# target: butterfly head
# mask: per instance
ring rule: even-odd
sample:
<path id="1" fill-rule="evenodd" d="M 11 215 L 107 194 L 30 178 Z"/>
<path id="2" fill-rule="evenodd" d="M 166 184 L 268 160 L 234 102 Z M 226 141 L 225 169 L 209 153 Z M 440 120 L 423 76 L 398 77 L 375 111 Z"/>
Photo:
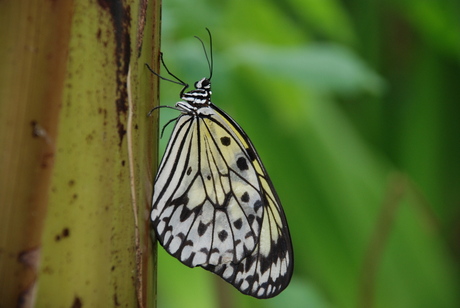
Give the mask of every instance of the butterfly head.
<path id="1" fill-rule="evenodd" d="M 210 79 L 205 77 L 195 83 L 195 88 L 198 89 L 202 89 L 211 92 L 211 83 Z"/>
<path id="2" fill-rule="evenodd" d="M 186 92 L 181 95 L 181 99 L 182 99 L 190 105 L 196 108 L 205 107 L 209 106 L 210 102 L 210 98 L 212 93 L 211 90 L 211 83 L 209 78 L 203 78 L 195 83 L 195 89 L 188 92 Z"/>

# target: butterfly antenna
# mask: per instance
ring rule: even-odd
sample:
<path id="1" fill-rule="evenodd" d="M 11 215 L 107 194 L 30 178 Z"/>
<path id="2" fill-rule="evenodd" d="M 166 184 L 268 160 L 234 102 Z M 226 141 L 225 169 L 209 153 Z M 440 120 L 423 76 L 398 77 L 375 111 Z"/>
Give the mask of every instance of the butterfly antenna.
<path id="1" fill-rule="evenodd" d="M 164 61 L 163 57 L 163 53 L 160 53 L 160 57 L 163 67 L 166 69 L 167 73 L 175 79 L 177 80 L 175 80 L 169 79 L 162 76 L 154 71 L 147 63 L 145 64 L 151 73 L 152 73 L 161 79 L 167 81 L 180 85 L 184 86 L 183 87 L 180 94 L 180 97 L 182 97 L 184 92 L 189 86 L 188 84 L 183 81 L 175 75 L 170 72 Z"/>
<path id="2" fill-rule="evenodd" d="M 167 81 L 177 84 L 185 86 L 187 84 L 176 76 L 170 72 L 165 63 L 163 57 L 163 53 L 160 53 L 160 57 L 162 64 L 166 70 L 168 74 L 177 80 L 175 80 L 169 79 L 162 76 L 153 70 L 147 63 L 145 64 L 151 73 L 152 73 L 161 79 Z"/>
<path id="3" fill-rule="evenodd" d="M 210 73 L 210 75 L 208 79 L 210 79 L 212 78 L 213 70 L 213 62 L 212 43 L 212 36 L 210 31 L 207 27 L 206 29 L 209 35 L 210 49 L 210 57 L 208 57 L 208 54 L 204 43 L 198 36 L 194 36 L 201 42 L 203 49 L 208 65 Z"/>

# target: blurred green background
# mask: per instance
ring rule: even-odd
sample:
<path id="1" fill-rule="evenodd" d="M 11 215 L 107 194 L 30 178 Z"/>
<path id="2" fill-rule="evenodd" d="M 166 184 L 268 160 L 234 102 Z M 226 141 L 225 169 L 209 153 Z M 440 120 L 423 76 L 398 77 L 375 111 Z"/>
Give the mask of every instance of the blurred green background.
<path id="1" fill-rule="evenodd" d="M 258 0 L 248 1 L 164 0 L 162 18 L 162 50 L 169 69 L 189 84 L 209 74 L 202 48 L 195 35 L 208 42 L 206 27 L 212 31 L 214 47 L 213 102 L 232 116 L 245 130 L 258 150 L 282 201 L 288 219 L 295 252 L 294 276 L 289 287 L 275 299 L 257 300 L 243 295 L 211 273 L 201 269 L 189 269 L 159 248 L 158 306 L 163 307 L 402 307 L 459 307 L 460 163 L 459 70 L 460 54 L 460 1 L 401 0 L 397 1 L 351 0 Z M 161 105 L 173 105 L 178 99 L 180 86 L 162 81 Z M 161 123 L 177 116 L 177 112 L 161 108 Z M 169 137 L 170 125 L 161 141 L 163 149 Z"/>

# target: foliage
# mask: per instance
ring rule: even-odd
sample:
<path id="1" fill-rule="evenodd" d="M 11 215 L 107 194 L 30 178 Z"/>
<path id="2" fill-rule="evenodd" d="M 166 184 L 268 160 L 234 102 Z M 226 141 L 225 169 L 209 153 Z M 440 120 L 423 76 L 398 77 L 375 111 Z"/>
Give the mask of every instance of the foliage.
<path id="1" fill-rule="evenodd" d="M 298 0 L 280 1 L 196 1 L 173 0 L 163 2 L 163 53 L 169 69 L 189 84 L 209 74 L 201 46 L 193 36 L 198 35 L 207 43 L 206 26 L 212 31 L 214 44 L 213 102 L 233 116 L 248 133 L 262 158 L 282 200 L 290 225 L 295 251 L 295 274 L 290 287 L 275 299 L 260 301 L 242 295 L 203 270 L 187 268 L 159 249 L 159 302 L 162 307 L 384 307 L 455 307 L 459 304 L 458 240 L 460 165 L 455 163 L 460 155 L 458 136 L 458 93 L 460 44 L 459 5 L 448 1 L 313 1 Z M 179 86 L 162 81 L 162 105 L 171 105 L 178 100 Z M 163 124 L 177 114 L 162 108 L 161 117 Z"/>

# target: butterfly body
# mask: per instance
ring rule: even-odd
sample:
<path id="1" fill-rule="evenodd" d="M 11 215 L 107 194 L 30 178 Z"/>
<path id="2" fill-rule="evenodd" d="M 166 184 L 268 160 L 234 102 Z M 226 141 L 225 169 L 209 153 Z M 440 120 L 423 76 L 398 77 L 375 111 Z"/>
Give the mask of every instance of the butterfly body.
<path id="1" fill-rule="evenodd" d="M 209 78 L 204 78 L 195 83 L 195 90 L 185 92 L 186 84 L 181 92 L 181 100 L 173 107 L 182 113 L 178 118 L 156 175 L 152 205 L 151 219 L 159 242 L 170 254 L 189 267 L 200 266 L 220 276 L 243 293 L 259 298 L 270 298 L 280 293 L 289 283 L 293 268 L 293 252 L 287 222 L 279 199 L 260 159 L 254 147 L 246 134 L 234 120 L 211 102 L 211 83 Z"/>

